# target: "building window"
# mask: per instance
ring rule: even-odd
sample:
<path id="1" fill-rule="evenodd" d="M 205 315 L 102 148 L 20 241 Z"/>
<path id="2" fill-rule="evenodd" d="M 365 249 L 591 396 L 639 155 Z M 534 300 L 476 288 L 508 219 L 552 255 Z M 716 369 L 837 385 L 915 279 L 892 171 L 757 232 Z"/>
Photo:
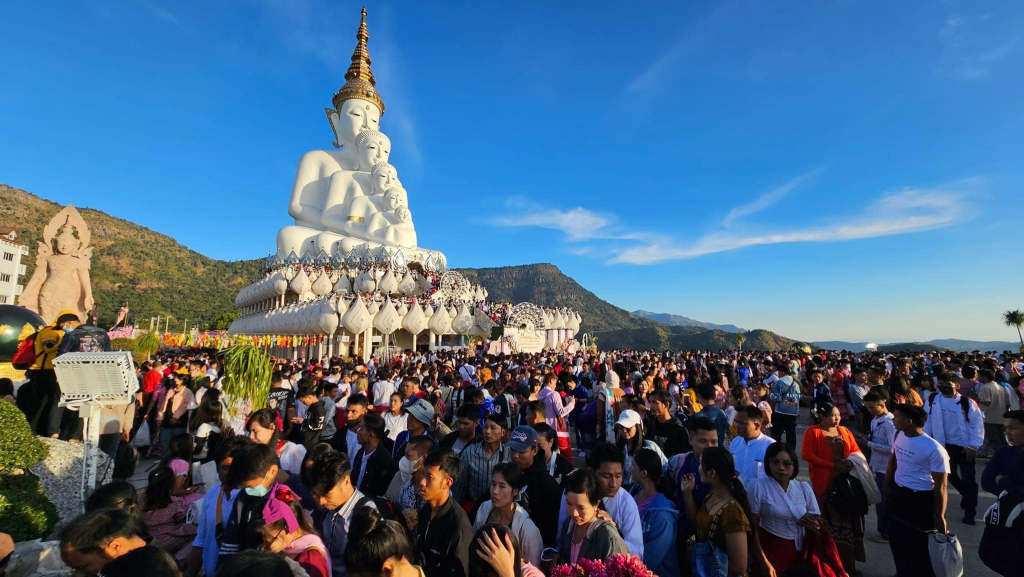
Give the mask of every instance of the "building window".
<path id="1" fill-rule="evenodd" d="M 6 261 L 13 261 L 15 256 L 13 253 L 9 253 L 5 252 L 3 258 Z"/>
<path id="2" fill-rule="evenodd" d="M 3 273 L 0 273 L 0 282 L 10 283 L 11 279 L 11 275 Z"/>
<path id="3" fill-rule="evenodd" d="M 0 304 L 7 304 L 8 301 L 8 297 L 4 295 L 0 295 Z"/>

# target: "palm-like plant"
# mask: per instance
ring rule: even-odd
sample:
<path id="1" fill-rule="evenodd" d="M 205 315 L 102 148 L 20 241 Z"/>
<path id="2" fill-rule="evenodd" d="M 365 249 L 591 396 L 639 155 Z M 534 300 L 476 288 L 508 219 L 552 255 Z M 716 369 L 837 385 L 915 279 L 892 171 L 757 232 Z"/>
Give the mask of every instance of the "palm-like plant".
<path id="1" fill-rule="evenodd" d="M 273 363 L 270 357 L 260 348 L 250 342 L 240 342 L 222 351 L 225 359 L 225 376 L 222 387 L 225 396 L 234 401 L 229 407 L 229 412 L 243 403 L 251 410 L 257 410 L 264 407 L 271 384 L 271 377 L 273 370 Z"/>
<path id="2" fill-rule="evenodd" d="M 742 351 L 743 344 L 744 344 L 747 339 L 745 335 L 741 333 L 737 333 L 735 339 L 737 344 L 740 351 Z"/>
<path id="3" fill-rule="evenodd" d="M 1024 349 L 1024 336 L 1022 336 L 1022 326 L 1024 326 L 1024 311 L 1018 309 L 1004 312 L 1002 316 L 1003 322 L 1008 326 L 1012 326 L 1017 329 L 1019 338 L 1021 342 L 1022 351 Z"/>

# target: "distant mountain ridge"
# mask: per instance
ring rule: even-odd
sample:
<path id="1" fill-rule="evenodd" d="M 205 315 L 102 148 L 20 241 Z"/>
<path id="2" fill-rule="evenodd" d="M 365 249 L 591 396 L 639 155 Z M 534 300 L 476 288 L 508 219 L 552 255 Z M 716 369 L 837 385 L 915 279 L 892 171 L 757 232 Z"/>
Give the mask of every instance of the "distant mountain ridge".
<path id="1" fill-rule="evenodd" d="M 995 351 L 1000 352 L 1005 350 L 1018 351 L 1020 346 L 1020 342 L 1006 341 L 977 341 L 957 339 L 937 339 L 923 342 L 877 343 L 880 351 L 919 350 L 950 350 L 958 352 L 987 351 Z M 862 352 L 867 350 L 865 342 L 825 341 L 816 341 L 816 345 L 822 348 L 830 350 L 845 350 L 853 352 Z"/>
<path id="2" fill-rule="evenodd" d="M 184 246 L 168 236 L 96 210 L 77 207 L 90 229 L 95 249 L 91 272 L 94 296 L 100 308 L 99 325 L 110 327 L 120 306 L 128 305 L 141 326 L 147 327 L 150 316 L 172 317 L 171 331 L 181 330 L 186 319 L 189 327 L 210 327 L 218 315 L 236 312 L 233 303 L 237 292 L 262 275 L 262 259 L 223 261 L 209 258 Z M 488 289 L 491 301 L 530 302 L 543 306 L 575 308 L 583 318 L 581 330 L 596 337 L 600 348 L 675 349 L 725 350 L 738 348 L 737 334 L 744 334 L 743 350 L 786 350 L 798 342 L 764 329 L 746 331 L 733 325 L 718 325 L 669 314 L 665 323 L 629 312 L 598 297 L 549 263 L 529 265 L 459 270 L 469 281 L 478 282 Z M 13 226 L 30 251 L 22 284 L 27 283 L 35 267 L 35 259 L 43 228 L 62 206 L 20 189 L 0 183 L 0 226 Z M 949 340 L 968 350 L 1016 350 L 1017 343 L 981 343 Z M 836 342 L 817 343 L 825 348 L 846 349 L 865 344 Z M 645 315 L 658 315 L 640 310 Z"/>
<path id="3" fill-rule="evenodd" d="M 651 319 L 670 326 L 692 326 L 715 330 L 720 330 L 732 333 L 741 333 L 746 330 L 731 324 L 718 324 L 700 321 L 684 316 L 667 313 L 658 313 L 642 310 L 635 310 L 632 314 L 642 317 Z"/>

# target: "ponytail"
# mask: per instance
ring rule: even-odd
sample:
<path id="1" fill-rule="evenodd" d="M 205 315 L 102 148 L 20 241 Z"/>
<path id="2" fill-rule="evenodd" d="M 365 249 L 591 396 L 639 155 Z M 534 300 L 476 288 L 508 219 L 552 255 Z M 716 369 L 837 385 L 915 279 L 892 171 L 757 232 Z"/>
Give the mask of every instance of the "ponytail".
<path id="1" fill-rule="evenodd" d="M 647 474 L 648 478 L 654 482 L 656 490 L 670 499 L 674 498 L 676 488 L 671 475 L 664 475 L 660 457 L 653 449 L 645 448 L 640 448 L 633 457 L 633 461 L 639 469 Z"/>
<path id="2" fill-rule="evenodd" d="M 729 484 L 729 489 L 732 494 L 734 499 L 739 503 L 749 523 L 753 526 L 753 515 L 750 507 L 748 494 L 742 481 L 738 475 L 734 476 Z M 754 542 L 754 532 L 758 529 L 752 528 L 747 534 L 748 548 L 753 552 Z"/>

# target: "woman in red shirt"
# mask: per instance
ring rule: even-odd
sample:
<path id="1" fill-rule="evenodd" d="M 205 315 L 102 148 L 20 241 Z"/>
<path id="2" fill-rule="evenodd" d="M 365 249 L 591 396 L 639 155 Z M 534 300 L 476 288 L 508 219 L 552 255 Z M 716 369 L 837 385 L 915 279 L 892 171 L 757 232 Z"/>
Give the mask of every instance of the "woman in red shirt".
<path id="1" fill-rule="evenodd" d="M 819 404 L 820 424 L 809 427 L 804 433 L 801 456 L 809 465 L 809 474 L 814 492 L 834 540 L 846 573 L 854 574 L 856 561 L 866 561 L 863 543 L 864 515 L 853 515 L 838 510 L 829 498 L 836 480 L 840 475 L 852 472 L 854 465 L 848 458 L 852 454 L 860 451 L 852 432 L 839 424 L 841 418 L 839 409 L 828 403 Z"/>

